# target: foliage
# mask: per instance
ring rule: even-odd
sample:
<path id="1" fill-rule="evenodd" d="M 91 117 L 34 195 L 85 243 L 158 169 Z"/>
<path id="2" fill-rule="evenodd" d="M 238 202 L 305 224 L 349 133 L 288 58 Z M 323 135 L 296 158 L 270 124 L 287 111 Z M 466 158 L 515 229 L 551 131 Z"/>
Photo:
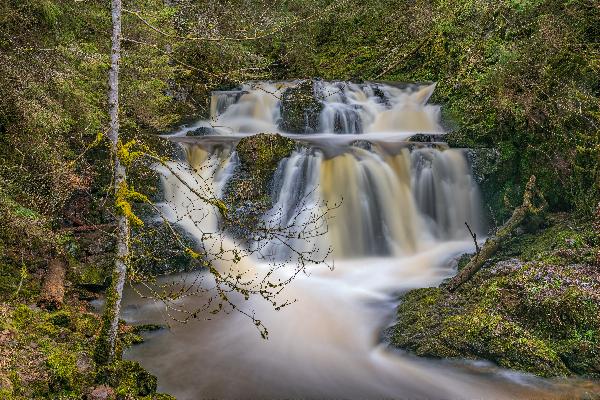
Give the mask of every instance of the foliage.
<path id="1" fill-rule="evenodd" d="M 499 221 L 519 200 L 524 180 L 533 173 L 554 210 L 573 210 L 588 216 L 600 199 L 600 130 L 599 9 L 593 0 L 571 1 L 460 0 L 456 1 L 297 0 L 293 1 L 232 0 L 225 2 L 182 0 L 166 2 L 159 0 L 125 1 L 123 59 L 121 70 L 121 157 L 128 165 L 132 183 L 112 197 L 111 157 L 102 138 L 107 127 L 106 80 L 109 64 L 110 17 L 105 1 L 45 0 L 8 0 L 0 3 L 0 258 L 0 298 L 13 302 L 33 300 L 39 290 L 40 273 L 48 258 L 59 254 L 69 260 L 68 278 L 82 287 L 104 286 L 112 247 L 110 226 L 116 213 L 123 213 L 138 227 L 133 242 L 146 248 L 157 224 L 148 224 L 137 202 L 149 203 L 158 193 L 157 177 L 132 147 L 174 155 L 173 148 L 153 134 L 168 130 L 189 116 L 208 116 L 207 95 L 213 88 L 226 88 L 245 80 L 320 76 L 325 78 L 439 82 L 433 101 L 442 104 L 453 131 L 448 140 L 455 146 L 492 148 L 483 183 L 485 196 Z M 24 385 L 17 367 L 7 377 L 0 373 L 0 394 L 29 399 L 46 392 L 67 396 L 80 390 L 77 381 L 82 374 L 73 369 L 74 352 L 79 352 L 94 333 L 95 322 L 74 310 L 47 319 L 42 312 L 3 306 L 0 327 L 17 346 L 17 361 L 26 357 L 44 372 Z M 485 343 L 507 344 L 489 333 L 490 327 L 521 339 L 508 354 L 533 354 L 548 374 L 565 372 L 554 356 L 576 361 L 563 362 L 570 371 L 589 371 L 586 359 L 595 359 L 582 347 L 597 340 L 597 331 L 578 329 L 592 310 L 585 307 L 585 295 L 566 285 L 555 302 L 542 296 L 539 312 L 579 307 L 584 316 L 567 313 L 552 322 L 568 320 L 577 333 L 558 341 L 546 338 L 547 329 L 510 321 L 487 315 L 477 327 Z M 278 162 L 292 151 L 293 145 L 281 138 L 257 138 L 256 148 L 244 142 L 237 148 L 242 162 L 249 166 L 232 185 L 225 201 L 209 198 L 222 216 L 250 201 L 263 208 L 271 202 L 268 183 Z M 588 262 L 593 258 L 591 236 L 554 226 L 540 236 L 525 236 L 518 254 L 532 263 L 522 270 L 551 275 L 557 263 Z M 185 265 L 197 258 L 205 266 L 205 258 L 177 234 Z M 514 272 L 524 280 L 518 290 L 501 280 L 494 282 L 523 297 L 534 284 L 527 276 Z M 42 345 L 30 350 L 20 338 L 35 339 L 29 327 L 40 329 Z M 98 224 L 97 235 L 67 234 L 69 230 Z M 527 368 L 532 359 L 507 361 L 512 367 Z M 459 317 L 451 321 L 457 332 L 470 325 Z M 216 310 L 228 301 L 227 292 L 220 291 Z M 486 309 L 473 305 L 469 315 L 479 317 Z M 53 346 L 65 352 L 64 359 L 47 350 Z M 106 244 L 92 251 L 86 241 Z M 562 280 L 573 267 L 555 273 Z M 522 307 L 534 307 L 520 296 Z M 80 332 L 79 319 L 88 321 Z M 221 283 L 229 281 L 227 276 L 217 276 Z M 14 383 L 5 390 L 6 378 Z M 574 245 L 564 248 L 563 239 Z"/>
<path id="2" fill-rule="evenodd" d="M 309 80 L 299 82 L 297 86 L 286 89 L 282 94 L 281 103 L 281 128 L 284 132 L 303 133 L 312 133 L 304 131 L 308 128 L 315 132 L 318 128 L 320 114 L 323 108 L 321 101 L 317 97 L 313 82 Z"/>
<path id="3" fill-rule="evenodd" d="M 261 50 L 271 55 L 273 65 L 285 65 L 284 77 L 317 75 L 327 79 L 391 80 L 405 82 L 434 81 L 438 83 L 432 102 L 441 103 L 450 128 L 455 128 L 449 139 L 456 146 L 497 148 L 500 154 L 495 171 L 488 176 L 483 188 L 497 219 L 501 222 L 520 199 L 519 190 L 531 174 L 535 175 L 553 210 L 574 210 L 590 216 L 600 199 L 600 64 L 598 56 L 600 45 L 600 11 L 594 1 L 543 0 L 532 2 L 472 0 L 450 1 L 406 1 L 384 2 L 368 0 L 350 2 L 333 15 L 326 15 L 298 30 L 292 30 L 261 46 Z M 330 2 L 306 0 L 295 4 L 303 17 Z"/>
<path id="4" fill-rule="evenodd" d="M 9 400 L 75 398 L 84 398 L 95 386 L 105 383 L 110 379 L 121 399 L 151 399 L 169 398 L 156 394 L 156 379 L 143 370 L 138 364 L 131 361 L 123 361 L 110 366 L 112 374 L 107 379 L 105 370 L 97 371 L 89 350 L 93 345 L 99 324 L 98 317 L 93 314 L 79 310 L 76 306 L 69 306 L 60 311 L 51 313 L 21 305 L 15 307 L 0 302 L 0 357 L 0 395 Z M 126 342 L 132 333 L 123 332 L 121 341 Z"/>

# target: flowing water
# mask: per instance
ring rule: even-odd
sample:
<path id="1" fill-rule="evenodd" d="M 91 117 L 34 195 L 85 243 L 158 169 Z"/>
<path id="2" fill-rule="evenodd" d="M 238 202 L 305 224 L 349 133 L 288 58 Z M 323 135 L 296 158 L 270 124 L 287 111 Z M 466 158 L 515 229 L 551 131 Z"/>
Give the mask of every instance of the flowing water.
<path id="1" fill-rule="evenodd" d="M 292 248 L 323 256 L 331 246 L 335 269 L 320 264 L 307 266 L 307 273 L 299 274 L 279 296 L 296 302 L 277 311 L 262 298 L 234 298 L 235 303 L 261 320 L 269 331 L 268 341 L 261 338 L 251 321 L 238 312 L 205 315 L 184 325 L 170 322 L 161 303 L 139 298 L 134 291 L 127 292 L 123 318 L 133 323 L 169 323 L 169 328 L 149 335 L 146 342 L 129 350 L 127 356 L 139 361 L 159 378 L 159 388 L 181 399 L 225 398 L 238 399 L 312 398 L 317 399 L 441 399 L 571 398 L 575 394 L 573 387 L 495 368 L 491 364 L 423 359 L 387 347 L 381 333 L 392 323 L 398 295 L 409 289 L 436 285 L 454 273 L 453 258 L 474 247 L 464 222 L 481 234 L 486 230 L 478 192 L 463 151 L 448 148 L 442 143 L 425 144 L 406 141 L 417 131 L 433 136 L 443 133 L 438 107 L 426 104 L 435 86 L 401 86 L 316 82 L 316 95 L 323 104 L 317 131 L 292 136 L 303 144 L 278 166 L 272 185 L 273 208 L 263 216 L 265 226 L 308 225 L 329 205 L 334 204 L 327 227 L 317 235 L 262 244 L 262 257 L 250 257 L 235 265 L 236 269 L 257 277 L 269 273 L 269 261 L 293 260 Z M 165 215 L 207 246 L 215 246 L 205 233 L 218 228 L 218 215 L 195 198 L 190 187 L 221 196 L 238 163 L 234 145 L 241 137 L 262 132 L 279 132 L 281 92 L 294 83 L 254 82 L 234 91 L 213 93 L 210 119 L 184 128 L 173 137 L 186 149 L 186 160 L 170 164 L 188 185 L 163 169 L 165 202 L 161 207 Z M 210 277 L 204 272 L 160 278 L 177 282 L 205 276 L 208 293 L 182 299 L 178 305 L 193 309 L 210 295 Z M 201 127 L 207 128 L 211 135 L 190 138 L 186 133 Z M 242 246 L 231 238 L 217 243 L 226 250 Z M 275 271 L 281 280 L 289 277 L 295 270 L 292 266 Z M 221 262 L 216 268 L 227 270 L 232 265 Z"/>

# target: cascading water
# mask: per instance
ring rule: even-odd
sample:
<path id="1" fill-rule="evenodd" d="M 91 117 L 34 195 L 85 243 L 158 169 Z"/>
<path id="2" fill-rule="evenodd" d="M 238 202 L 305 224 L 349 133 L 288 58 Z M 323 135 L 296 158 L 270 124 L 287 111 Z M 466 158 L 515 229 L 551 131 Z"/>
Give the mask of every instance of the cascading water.
<path id="1" fill-rule="evenodd" d="M 241 305 L 255 311 L 270 331 L 269 340 L 262 340 L 248 321 L 239 314 L 220 314 L 208 323 L 174 324 L 168 332 L 155 334 L 144 344 L 130 349 L 128 356 L 139 360 L 159 377 L 159 387 L 181 399 L 222 398 L 373 398 L 498 398 L 535 397 L 549 392 L 530 386 L 534 379 L 492 368 L 422 359 L 386 349 L 380 342 L 380 333 L 392 319 L 396 295 L 408 289 L 435 285 L 452 274 L 451 258 L 473 247 L 465 222 L 481 234 L 485 229 L 478 192 L 463 152 L 439 144 L 428 145 L 405 140 L 416 132 L 442 134 L 438 107 L 426 104 L 435 86 L 394 87 L 389 85 L 316 82 L 316 97 L 321 103 L 317 132 L 301 134 L 280 133 L 282 92 L 296 83 L 257 82 L 243 86 L 239 91 L 214 92 L 210 119 L 182 129 L 175 137 L 186 148 L 187 161 L 194 169 L 185 178 L 189 186 L 204 185 L 218 196 L 236 168 L 235 142 L 241 137 L 261 132 L 277 132 L 297 139 L 300 144 L 290 157 L 281 161 L 273 179 L 273 208 L 263 216 L 264 223 L 301 223 L 326 203 L 342 203 L 333 210 L 327 233 L 305 242 L 291 238 L 292 246 L 333 248 L 336 267 L 333 272 L 321 265 L 309 266 L 310 276 L 299 275 L 286 289 L 283 296 L 298 301 L 277 312 L 267 302 L 252 298 Z M 214 229 L 219 222 L 193 201 L 189 189 L 165 170 L 165 213 L 199 240 L 205 230 Z M 161 321 L 160 305 L 140 300 L 130 292 L 123 317 L 137 323 Z M 285 259 L 288 247 L 281 243 L 268 243 L 266 253 Z M 241 267 L 258 274 L 267 270 L 263 260 L 247 260 Z M 205 127 L 212 135 L 191 137 L 188 132 Z M 189 298 L 185 304 L 201 303 L 202 299 Z M 231 240 L 221 247 L 240 246 Z"/>

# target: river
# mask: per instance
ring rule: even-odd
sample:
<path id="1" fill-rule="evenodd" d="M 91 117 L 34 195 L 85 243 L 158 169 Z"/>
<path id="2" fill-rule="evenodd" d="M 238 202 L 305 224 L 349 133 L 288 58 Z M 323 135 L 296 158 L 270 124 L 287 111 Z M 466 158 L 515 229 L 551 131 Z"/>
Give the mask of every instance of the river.
<path id="1" fill-rule="evenodd" d="M 277 298 L 292 303 L 278 311 L 260 296 L 229 295 L 232 303 L 260 320 L 269 333 L 264 340 L 250 318 L 232 309 L 216 314 L 203 313 L 183 325 L 171 320 L 162 302 L 138 297 L 139 288 L 126 292 L 123 318 L 131 323 L 160 323 L 169 327 L 147 335 L 147 341 L 128 350 L 126 357 L 137 360 L 159 378 L 159 389 L 182 399 L 463 399 L 572 398 L 586 388 L 571 381 L 546 380 L 496 367 L 486 362 L 436 360 L 421 358 L 387 346 L 384 332 L 393 322 L 399 295 L 412 288 L 434 286 L 455 273 L 455 257 L 474 248 L 465 222 L 482 236 L 487 228 L 478 191 L 465 151 L 445 146 L 439 107 L 427 103 L 435 85 L 392 85 L 373 83 L 316 82 L 315 93 L 322 105 L 316 130 L 307 122 L 306 131 L 296 135 L 280 131 L 282 93 L 295 82 L 252 82 L 235 91 L 213 93 L 211 119 L 185 127 L 171 137 L 185 149 L 186 158 L 169 164 L 180 178 L 162 167 L 165 202 L 160 206 L 165 215 L 199 241 L 219 226 L 218 214 L 195 198 L 191 188 L 199 188 L 221 196 L 238 165 L 234 144 L 243 137 L 263 132 L 279 132 L 303 143 L 277 167 L 272 186 L 273 209 L 263 216 L 265 225 L 310 224 L 325 204 L 342 203 L 331 211 L 327 227 L 318 235 L 260 244 L 262 250 L 236 264 L 220 262 L 216 268 L 221 272 L 232 269 L 255 279 L 269 275 L 285 281 L 297 272 L 290 247 L 326 258 L 329 264 L 310 264 L 289 283 Z M 174 301 L 175 306 L 192 310 L 203 306 L 215 294 L 213 277 L 205 271 L 161 277 L 159 283 L 174 282 L 177 288 L 185 281 L 201 289 L 198 294 Z M 229 249 L 258 246 L 220 237 L 218 245 Z M 432 138 L 428 144 L 407 140 L 417 132 Z M 188 132 L 202 127 L 211 134 L 204 136 L 187 136 Z M 277 262 L 285 265 L 270 273 Z"/>

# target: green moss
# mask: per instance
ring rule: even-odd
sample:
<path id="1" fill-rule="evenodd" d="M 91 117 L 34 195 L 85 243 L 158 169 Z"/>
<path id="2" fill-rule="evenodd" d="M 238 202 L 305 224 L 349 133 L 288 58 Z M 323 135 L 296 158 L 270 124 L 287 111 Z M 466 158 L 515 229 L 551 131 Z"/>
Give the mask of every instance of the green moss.
<path id="1" fill-rule="evenodd" d="M 296 146 L 295 141 L 277 134 L 259 134 L 249 137 L 243 138 L 236 147 L 236 151 L 238 155 L 243 170 L 251 173 L 256 176 L 260 183 L 265 184 L 272 176 L 280 161 L 284 158 L 289 157 Z"/>
<path id="2" fill-rule="evenodd" d="M 126 360 L 122 360 L 111 364 L 100 369 L 97 374 L 96 381 L 101 384 L 106 384 L 114 387 L 117 394 L 123 396 L 129 395 L 140 396 L 147 396 L 156 393 L 157 383 L 156 378 L 143 369 L 137 362 Z"/>
<path id="3" fill-rule="evenodd" d="M 64 311 L 59 311 L 52 314 L 48 317 L 49 320 L 53 325 L 66 328 L 70 326 L 72 322 L 70 313 L 67 312 L 63 310 Z"/>
<path id="4" fill-rule="evenodd" d="M 100 384 L 107 384 L 113 387 L 119 398 L 151 400 L 161 399 L 172 400 L 170 396 L 156 393 L 156 379 L 135 362 L 119 360 L 105 367 L 98 367 L 92 359 L 89 350 L 93 348 L 100 322 L 96 316 L 66 305 L 63 310 L 53 313 L 21 305 L 13 307 L 0 303 L 0 313 L 3 333 L 0 337 L 0 344 L 3 354 L 9 357 L 0 364 L 0 397 L 12 400 L 57 399 L 83 399 L 90 389 Z M 139 338 L 138 328 L 121 329 L 127 333 L 120 340 L 120 346 L 135 343 L 134 336 Z M 139 329 L 156 329 L 152 326 L 143 327 Z"/>
<path id="5" fill-rule="evenodd" d="M 111 270 L 113 258 L 109 256 L 104 259 L 94 259 L 89 263 L 76 263 L 71 270 L 71 279 L 80 287 L 96 292 L 107 288 L 111 281 Z"/>
<path id="6" fill-rule="evenodd" d="M 318 130 L 319 121 L 319 117 L 323 107 L 322 103 L 319 100 L 314 86 L 314 82 L 310 80 L 305 80 L 293 87 L 286 89 L 283 93 L 280 105 L 281 116 L 280 127 L 283 131 L 293 133 L 311 133 Z"/>
<path id="7" fill-rule="evenodd" d="M 57 392 L 64 391 L 70 391 L 75 388 L 80 377 L 76 363 L 76 355 L 71 349 L 67 349 L 64 345 L 53 344 L 48 350 L 46 362 L 50 373 L 50 388 Z"/>
<path id="8" fill-rule="evenodd" d="M 504 246 L 496 257 L 456 292 L 450 293 L 441 288 L 429 288 L 410 291 L 403 298 L 398 308 L 398 320 L 393 333 L 392 344 L 410 350 L 421 356 L 460 358 L 485 358 L 503 367 L 525 371 L 544 376 L 579 374 L 594 377 L 600 377 L 600 300 L 597 295 L 600 291 L 600 273 L 594 265 L 600 243 L 591 221 L 578 219 L 564 214 L 550 214 L 542 223 L 529 221 L 536 226 L 531 232 L 519 232 Z M 459 259 L 459 267 L 468 260 L 469 254 Z"/>
<path id="9" fill-rule="evenodd" d="M 525 260 L 540 261 L 555 265 L 567 262 L 591 263 L 595 261 L 597 248 L 600 244 L 600 237 L 594 226 L 593 221 L 588 219 L 575 219 L 566 214 L 551 214 L 544 221 L 528 220 L 525 225 L 526 232 L 516 235 L 507 243 L 503 247 L 496 257 L 501 259 L 517 255 Z"/>
<path id="10" fill-rule="evenodd" d="M 109 334 L 113 320 L 117 317 L 114 312 L 115 305 L 118 300 L 118 294 L 115 287 L 118 278 L 115 271 L 113 275 L 113 279 L 105 295 L 105 307 L 101 317 L 99 333 L 95 344 L 93 357 L 97 364 L 104 366 L 115 360 L 120 360 L 122 353 L 122 348 L 120 345 L 118 336 L 115 338 L 114 349 L 111 347 Z"/>
<path id="11" fill-rule="evenodd" d="M 408 349 L 421 356 L 460 358 L 488 359 L 503 367 L 525 371 L 544 376 L 579 374 L 595 377 L 600 376 L 600 301 L 596 295 L 600 289 L 599 280 L 600 275 L 594 267 L 574 264 L 570 265 L 551 266 L 541 262 L 522 263 L 516 260 L 500 262 L 485 268 L 456 292 L 450 293 L 440 288 L 417 289 L 407 293 L 398 308 L 398 321 L 394 328 L 392 342 L 396 346 Z"/>
<path id="12" fill-rule="evenodd" d="M 234 176 L 228 183 L 225 189 L 224 201 L 229 212 L 228 228 L 234 231 L 236 235 L 247 237 L 249 231 L 258 224 L 262 215 L 272 206 L 271 187 L 273 176 L 280 162 L 291 155 L 292 151 L 296 148 L 296 143 L 292 140 L 277 134 L 268 134 L 264 133 L 244 138 L 237 144 L 236 149 L 240 162 L 239 167 Z"/>
<path id="13" fill-rule="evenodd" d="M 520 188 L 534 173 L 553 211 L 573 210 L 590 215 L 600 199 L 600 166 L 598 155 L 600 117 L 597 100 L 600 71 L 597 63 L 599 10 L 587 2 L 543 0 L 537 1 L 418 1 L 401 3 L 402 13 L 396 13 L 398 5 L 374 0 L 352 0 L 348 6 L 309 24 L 301 31 L 285 32 L 268 47 L 275 64 L 285 66 L 284 77 L 321 76 L 326 79 L 354 79 L 406 82 L 433 81 L 439 83 L 431 102 L 442 105 L 443 118 L 456 130 L 448 139 L 453 145 L 492 149 L 498 152 L 497 169 L 485 176 L 484 193 L 499 222 L 505 219 L 511 208 L 503 205 L 504 197 L 518 202 Z M 307 16 L 314 10 L 307 6 L 304 12 Z M 313 5 L 317 10 L 324 2 L 317 2 Z"/>
<path id="14" fill-rule="evenodd" d="M 13 312 L 12 317 L 12 321 L 14 325 L 17 329 L 23 329 L 30 325 L 34 317 L 34 312 L 27 306 L 23 304 L 19 304 Z"/>

